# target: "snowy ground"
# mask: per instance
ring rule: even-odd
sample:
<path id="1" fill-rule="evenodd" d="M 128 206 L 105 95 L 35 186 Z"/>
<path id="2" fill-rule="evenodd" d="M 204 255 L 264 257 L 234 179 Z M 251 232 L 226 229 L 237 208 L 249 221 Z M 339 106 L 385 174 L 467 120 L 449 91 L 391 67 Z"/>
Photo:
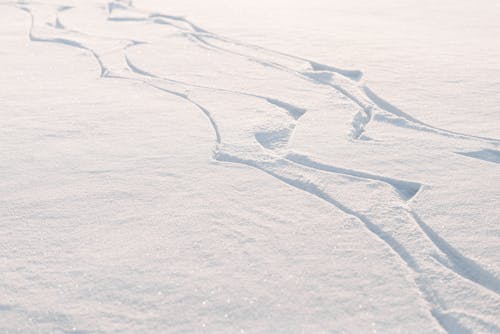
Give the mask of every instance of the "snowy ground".
<path id="1" fill-rule="evenodd" d="M 484 0 L 481 4 L 451 1 L 360 1 L 353 5 L 339 0 L 293 1 L 194 0 L 80 1 L 0 1 L 0 333 L 198 333 L 500 333 L 500 20 L 500 3 Z"/>

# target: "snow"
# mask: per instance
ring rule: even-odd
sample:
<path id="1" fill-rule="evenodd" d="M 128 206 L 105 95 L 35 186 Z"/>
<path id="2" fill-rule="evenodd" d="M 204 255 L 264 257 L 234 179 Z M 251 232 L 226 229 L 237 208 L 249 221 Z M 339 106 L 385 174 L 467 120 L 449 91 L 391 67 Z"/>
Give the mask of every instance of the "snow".
<path id="1" fill-rule="evenodd" d="M 353 4 L 340 1 L 151 1 L 36 1 L 0 2 L 0 121 L 0 333 L 237 332 L 262 333 L 500 333 L 500 170 L 500 42 L 499 3 L 485 0 L 479 5 L 465 2 L 361 1 Z"/>

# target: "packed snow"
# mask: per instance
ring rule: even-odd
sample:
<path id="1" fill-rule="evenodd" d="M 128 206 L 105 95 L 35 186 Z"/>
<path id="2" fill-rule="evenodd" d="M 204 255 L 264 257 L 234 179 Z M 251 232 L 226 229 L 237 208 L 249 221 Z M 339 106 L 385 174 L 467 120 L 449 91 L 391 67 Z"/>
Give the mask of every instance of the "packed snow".
<path id="1" fill-rule="evenodd" d="M 500 333 L 500 26 L 498 1 L 427 1 L 255 0 L 137 0 L 133 1 L 9 0 L 0 2 L 0 333 Z"/>

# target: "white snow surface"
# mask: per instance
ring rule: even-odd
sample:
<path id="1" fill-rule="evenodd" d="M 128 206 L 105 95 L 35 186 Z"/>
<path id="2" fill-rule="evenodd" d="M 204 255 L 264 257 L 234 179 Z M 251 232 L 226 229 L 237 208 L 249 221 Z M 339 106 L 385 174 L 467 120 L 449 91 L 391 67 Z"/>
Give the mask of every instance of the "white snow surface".
<path id="1" fill-rule="evenodd" d="M 500 8 L 499 1 L 428 1 L 254 0 L 138 0 L 132 1 L 68 0 L 0 1 L 0 333 L 500 333 Z"/>

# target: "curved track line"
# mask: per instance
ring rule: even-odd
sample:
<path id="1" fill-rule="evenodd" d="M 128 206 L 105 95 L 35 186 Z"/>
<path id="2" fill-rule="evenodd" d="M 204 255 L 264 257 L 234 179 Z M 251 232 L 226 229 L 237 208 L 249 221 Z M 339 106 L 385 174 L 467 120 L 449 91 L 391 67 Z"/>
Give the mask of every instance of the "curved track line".
<path id="1" fill-rule="evenodd" d="M 416 182 L 406 181 L 396 179 L 383 176 L 355 170 L 333 166 L 316 161 L 305 155 L 294 153 L 288 153 L 286 158 L 296 163 L 316 169 L 339 174 L 347 175 L 364 179 L 379 181 L 386 183 L 393 187 L 404 201 L 409 201 L 420 191 L 422 184 Z"/>

